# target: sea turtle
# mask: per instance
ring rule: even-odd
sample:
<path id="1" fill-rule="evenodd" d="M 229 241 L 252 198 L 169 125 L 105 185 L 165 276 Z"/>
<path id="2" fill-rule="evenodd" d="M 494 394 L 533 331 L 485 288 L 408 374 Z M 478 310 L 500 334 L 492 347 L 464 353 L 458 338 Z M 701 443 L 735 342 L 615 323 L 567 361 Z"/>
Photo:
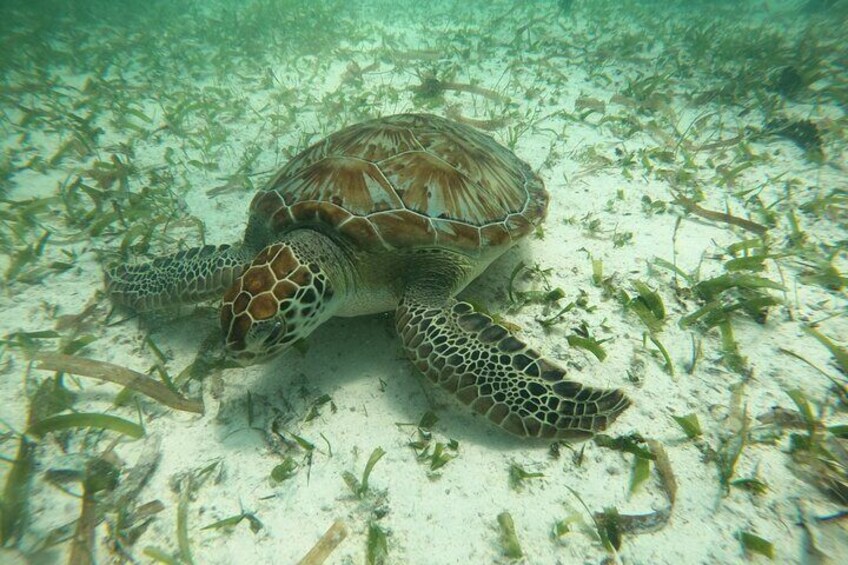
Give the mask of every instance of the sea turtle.
<path id="1" fill-rule="evenodd" d="M 241 244 L 195 248 L 139 265 L 122 265 L 107 271 L 106 285 L 113 302 L 146 311 L 223 295 L 220 317 L 227 349 L 236 357 L 253 363 L 304 338 L 331 316 L 353 316 L 395 310 L 395 325 L 407 355 L 422 373 L 504 429 L 518 436 L 580 440 L 605 427 L 630 404 L 622 391 L 591 388 L 565 378 L 565 371 L 519 339 L 513 332 L 454 296 L 515 242 L 533 232 L 546 215 L 549 197 L 540 178 L 518 157 L 486 135 L 466 125 L 428 114 L 401 114 L 370 120 L 342 130 L 312 145 L 286 164 L 252 200 L 247 228 Z"/>

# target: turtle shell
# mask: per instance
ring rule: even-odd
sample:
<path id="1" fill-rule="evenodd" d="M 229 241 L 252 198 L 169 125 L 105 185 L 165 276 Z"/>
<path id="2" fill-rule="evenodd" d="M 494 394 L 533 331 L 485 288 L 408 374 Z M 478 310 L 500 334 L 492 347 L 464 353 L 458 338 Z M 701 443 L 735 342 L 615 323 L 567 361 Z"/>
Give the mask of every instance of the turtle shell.
<path id="1" fill-rule="evenodd" d="M 349 239 L 359 248 L 376 251 L 431 247 L 439 247 L 474 255 L 493 247 L 507 246 L 531 232 L 544 218 L 549 198 L 542 182 L 526 163 L 488 136 L 468 126 L 429 114 L 401 114 L 371 120 L 340 130 L 306 149 L 290 161 L 252 201 L 250 222 L 261 222 L 274 236 L 304 225 L 319 224 Z"/>

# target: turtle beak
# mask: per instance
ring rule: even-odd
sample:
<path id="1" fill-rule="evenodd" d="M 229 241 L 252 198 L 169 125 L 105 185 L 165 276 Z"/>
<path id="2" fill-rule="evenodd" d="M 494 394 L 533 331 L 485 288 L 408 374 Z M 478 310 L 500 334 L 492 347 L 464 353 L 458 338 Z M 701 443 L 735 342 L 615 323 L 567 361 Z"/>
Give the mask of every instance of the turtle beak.
<path id="1" fill-rule="evenodd" d="M 266 350 L 274 350 L 279 344 L 280 339 L 285 335 L 285 327 L 286 329 L 285 321 L 281 319 L 276 319 L 268 334 L 263 341 Z"/>
<path id="2" fill-rule="evenodd" d="M 269 327 L 262 329 L 267 334 L 263 336 L 258 336 L 247 345 L 244 349 L 239 349 L 229 348 L 229 356 L 238 363 L 245 366 L 261 363 L 280 353 L 286 349 L 285 344 L 281 343 L 286 334 L 286 324 L 284 320 L 280 319 L 276 319 Z"/>

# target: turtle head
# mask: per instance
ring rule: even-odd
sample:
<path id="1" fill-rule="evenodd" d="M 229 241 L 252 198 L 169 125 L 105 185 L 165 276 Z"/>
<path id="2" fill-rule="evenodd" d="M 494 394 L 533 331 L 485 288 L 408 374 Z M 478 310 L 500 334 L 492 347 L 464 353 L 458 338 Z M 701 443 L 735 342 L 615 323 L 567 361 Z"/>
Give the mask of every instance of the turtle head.
<path id="1" fill-rule="evenodd" d="M 227 349 L 236 359 L 247 364 L 254 363 L 280 352 L 297 341 L 306 337 L 318 326 L 332 316 L 335 293 L 326 274 L 318 263 L 305 260 L 292 245 L 278 243 L 264 248 L 225 294 L 221 308 L 220 318 Z"/>

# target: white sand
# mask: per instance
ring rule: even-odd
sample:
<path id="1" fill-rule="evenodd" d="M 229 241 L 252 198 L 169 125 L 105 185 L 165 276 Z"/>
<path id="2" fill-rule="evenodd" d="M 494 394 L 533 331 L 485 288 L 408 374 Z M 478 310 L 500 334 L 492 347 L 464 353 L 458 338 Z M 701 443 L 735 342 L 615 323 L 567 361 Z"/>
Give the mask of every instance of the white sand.
<path id="1" fill-rule="evenodd" d="M 689 194 L 692 181 L 675 186 L 653 171 L 682 169 L 683 159 L 643 166 L 640 151 L 671 150 L 694 119 L 705 119 L 686 136 L 694 147 L 734 137 L 746 126 L 763 128 L 763 114 L 750 97 L 751 113 L 721 101 L 691 103 L 685 98 L 703 76 L 665 78 L 650 113 L 611 99 L 637 77 L 666 72 L 680 46 L 652 43 L 649 10 L 664 19 L 665 2 L 598 18 L 577 1 L 573 18 L 557 16 L 552 2 L 510 9 L 508 1 L 445 11 L 390 4 L 352 9 L 341 16 L 367 27 L 369 40 L 339 41 L 336 60 L 287 59 L 285 53 L 268 55 L 268 66 L 294 97 L 295 123 L 272 136 L 271 114 L 285 110 L 270 97 L 282 86 L 258 87 L 259 75 L 228 76 L 225 85 L 245 112 L 236 119 L 216 118 L 230 137 L 216 152 L 220 172 L 177 164 L 175 188 L 191 215 L 205 222 L 208 243 L 236 241 L 244 228 L 249 193 L 231 191 L 210 199 L 205 192 L 235 170 L 246 144 L 257 143 L 262 151 L 251 170 L 271 171 L 309 134 L 311 140 L 366 116 L 415 109 L 409 87 L 419 83 L 415 71 L 457 69 L 453 81 L 490 87 L 513 100 L 509 109 L 475 94 L 447 92 L 444 103 L 458 105 L 463 115 L 483 119 L 508 115 L 511 128 L 533 125 L 518 138 L 514 151 L 539 171 L 553 196 L 543 239 L 532 239 L 507 253 L 464 293 L 521 326 L 521 336 L 570 369 L 570 376 L 595 386 L 623 388 L 634 405 L 607 431 L 612 436 L 639 434 L 665 445 L 679 488 L 670 522 L 655 533 L 625 534 L 617 558 L 626 563 L 731 563 L 745 558 L 737 532 L 752 532 L 774 543 L 777 562 L 804 561 L 809 541 L 799 522 L 799 503 L 812 517 L 835 513 L 840 507 L 789 470 L 788 430 L 774 443 L 748 443 L 739 458 L 734 478 L 760 478 L 769 490 L 757 496 L 735 486 L 724 494 L 715 462 L 704 459 L 741 425 L 732 407 L 732 390 L 746 379 L 722 364 L 718 331 L 681 330 L 676 322 L 702 305 L 685 290 L 675 293 L 670 272 L 648 268 L 656 256 L 704 279 L 722 274 L 728 245 L 754 236 L 727 224 L 701 219 L 670 203 L 673 189 Z M 205 417 L 179 413 L 140 399 L 148 440 L 118 443 L 114 453 L 129 469 L 148 441 L 160 440 L 161 462 L 136 502 L 161 501 L 165 506 L 129 552 L 143 563 L 145 546 L 177 552 L 177 478 L 217 462 L 213 475 L 197 488 L 187 508 L 191 550 L 197 563 L 295 563 L 336 519 L 351 530 L 327 563 L 363 563 L 369 520 L 387 532 L 389 562 L 421 564 L 509 562 L 502 554 L 496 516 L 510 512 L 528 563 L 596 563 L 612 557 L 591 533 L 591 518 L 574 493 L 594 512 L 613 507 L 629 515 L 661 510 L 668 504 L 655 469 L 641 489 L 628 492 L 633 456 L 587 443 L 561 449 L 556 459 L 546 446 L 510 438 L 432 388 L 405 360 L 389 314 L 331 321 L 311 335 L 305 355 L 294 350 L 265 365 L 220 371 L 189 387 L 188 395 L 204 395 Z M 100 293 L 102 267 L 98 252 L 118 249 L 121 237 L 47 246 L 42 262 L 61 260 L 63 248 L 78 253 L 75 267 L 35 285 L 13 282 L 0 299 L 1 333 L 52 329 L 57 315 L 77 314 L 94 301 L 98 308 L 84 332 L 98 338 L 79 354 L 146 372 L 156 361 L 143 339 L 148 335 L 168 357 L 166 368 L 173 377 L 190 363 L 206 335 L 217 330 L 215 308 L 201 308 L 182 317 L 104 325 L 109 303 Z M 762 326 L 742 314 L 733 317 L 733 331 L 751 375 L 738 394 L 752 425 L 774 406 L 795 409 L 786 391 L 800 388 L 821 412 L 826 424 L 846 423 L 822 374 L 778 349 L 791 349 L 836 378 L 839 374 L 828 351 L 801 328 L 821 319 L 820 331 L 838 340 L 848 335 L 845 294 L 799 281 L 800 261 L 789 257 L 768 262 L 762 276 L 786 284 L 785 304 L 773 308 Z M 720 186 L 716 167 L 739 165 L 736 146 L 692 152 L 694 177 L 706 197 L 702 207 L 762 222 L 755 203 L 734 192 L 757 187 L 758 198 L 778 214 L 769 239 L 778 255 L 789 232 L 787 210 L 845 185 L 845 108 L 803 101 L 788 104 L 782 114 L 830 125 L 823 164 L 810 163 L 792 142 L 768 136 L 747 146 L 758 159 L 729 186 Z M 113 438 L 77 433 L 63 452 L 49 437 L 39 443 L 27 533 L 18 547 L 29 554 L 51 530 L 79 516 L 79 499 L 45 482 L 44 470 L 77 466 L 82 456 L 102 453 Z M 559 308 L 584 294 L 590 309 L 576 308 L 547 333 L 535 320 L 556 313 L 536 305 L 509 312 L 505 284 L 519 260 L 551 269 L 550 284 L 566 291 Z M 601 260 L 614 285 L 635 296 L 631 281 L 644 280 L 662 295 L 669 316 L 659 337 L 674 361 L 675 377 L 668 375 L 639 318 L 593 284 L 591 257 Z M 3 421 L 18 432 L 26 427 L 27 392 L 50 373 L 29 370 L 19 350 L 3 351 L 0 395 Z M 429 410 L 439 415 L 432 442 L 459 441 L 458 455 L 433 476 L 407 443 L 418 439 L 414 424 Z M 799 2 L 767 2 L 737 15 L 743 26 L 772 26 L 777 33 L 799 35 L 812 20 L 799 14 Z M 50 196 L 67 174 L 88 169 L 94 157 L 40 172 L 18 172 L 9 199 Z M 66 385 L 80 395 L 74 409 L 137 419 L 136 407 L 112 408 L 116 385 L 66 378 Z M 203 156 L 175 135 L 167 133 L 134 144 L 139 167 L 161 167 L 168 146 L 185 162 Z M 846 241 L 844 202 L 838 217 L 797 216 L 811 243 L 833 245 Z M 604 60 L 590 42 L 630 31 L 646 48 L 626 61 Z M 818 545 L 834 563 L 848 556 L 844 523 L 817 524 Z M 369 495 L 357 501 L 341 477 L 346 470 L 359 477 L 371 452 L 379 446 L 387 452 L 371 473 Z M 603 363 L 565 341 L 583 322 L 609 354 Z M 272 441 L 271 420 L 316 446 L 309 466 L 303 450 Z M 253 513 L 265 526 L 254 535 L 245 520 L 231 531 L 200 528 L 244 511 Z M 52 155 L 63 136 L 36 130 L 24 152 Z M 693 413 L 700 419 L 704 437 L 688 442 L 672 418 Z M 269 474 L 288 454 L 303 465 L 292 479 L 274 484 Z M 605 113 L 569 120 L 581 96 L 606 102 Z M 443 54 L 439 61 L 389 60 L 385 53 L 427 49 Z M 514 463 L 545 476 L 527 480 L 520 492 L 510 487 L 509 466 Z M 341 81 L 351 60 L 363 67 L 381 59 L 359 86 Z M 135 136 L 98 118 L 103 146 Z M 152 96 L 139 94 L 139 106 L 159 125 L 164 115 Z M 110 562 L 105 523 L 97 528 L 97 562 Z M 69 543 L 54 547 L 37 562 L 66 561 Z M 667 203 L 667 212 L 648 215 L 642 210 L 644 196 Z M 579 515 L 570 533 L 551 539 L 555 522 Z M 7 124 L 5 147 L 26 147 L 19 130 Z M 313 420 L 303 419 L 322 393 L 332 397 Z M 128 62 L 128 84 L 153 71 Z M 178 228 L 169 235 L 197 245 L 195 230 Z M 704 354 L 690 375 L 693 337 Z M 668 16 L 703 25 L 702 14 L 673 13 Z M 44 216 L 45 229 L 67 230 L 58 217 Z M 848 270 L 844 246 L 832 263 L 844 274 Z M 621 166 L 615 150 L 636 154 L 631 167 Z M 13 458 L 17 442 L 6 436 L 2 454 Z M 156 242 L 156 252 L 174 251 L 181 244 Z M 613 235 L 630 232 L 633 238 L 616 248 Z M 63 76 L 67 84 L 82 84 L 85 73 Z M 502 127 L 492 134 L 506 144 L 511 130 Z M 360 94 L 369 93 L 360 110 L 353 109 Z M 594 235 L 585 227 L 591 219 L 600 222 Z M 792 200 L 786 200 L 785 183 L 794 185 Z M 722 27 L 733 20 L 726 12 L 717 20 Z M 253 428 L 248 424 L 248 398 L 253 406 Z M 517 287 L 526 290 L 535 283 L 519 279 Z M 215 85 L 206 75 L 197 84 Z M 429 111 L 444 114 L 441 102 Z M 15 122 L 21 112 L 7 109 Z"/>

